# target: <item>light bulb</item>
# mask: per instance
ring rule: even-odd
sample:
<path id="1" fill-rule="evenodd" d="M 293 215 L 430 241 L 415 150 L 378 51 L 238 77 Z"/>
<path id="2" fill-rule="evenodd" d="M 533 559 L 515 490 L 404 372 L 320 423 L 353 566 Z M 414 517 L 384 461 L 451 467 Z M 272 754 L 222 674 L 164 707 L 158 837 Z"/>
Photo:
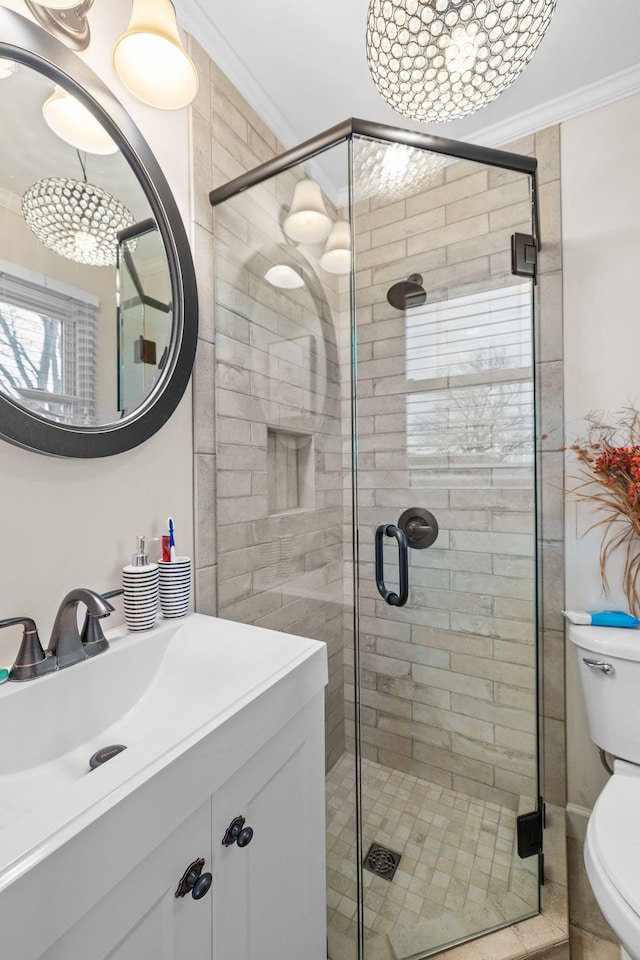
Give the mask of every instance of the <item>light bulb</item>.
<path id="1" fill-rule="evenodd" d="M 117 153 L 118 147 L 100 123 L 82 103 L 62 88 L 56 87 L 55 91 L 43 104 L 43 116 L 48 126 L 57 136 L 77 149 L 99 155 L 107 155 Z"/>
<path id="2" fill-rule="evenodd" d="M 288 237 L 298 243 L 312 243 L 322 241 L 326 239 L 331 229 L 331 220 L 326 211 L 319 186 L 316 182 L 306 178 L 296 184 L 293 200 L 288 217 L 284 221 L 283 228 Z"/>
<path id="3" fill-rule="evenodd" d="M 458 76 L 474 70 L 480 49 L 483 43 L 483 35 L 478 33 L 477 27 L 471 25 L 474 29 L 457 26 L 453 31 L 444 48 L 445 63 L 449 74 Z"/>
<path id="4" fill-rule="evenodd" d="M 195 97 L 198 87 L 198 76 L 195 66 L 183 47 L 178 31 L 175 11 L 170 0 L 133 0 L 132 13 L 128 27 L 113 47 L 113 63 L 120 80 L 131 93 L 147 105 L 162 109 L 179 109 L 188 105 Z"/>
<path id="5" fill-rule="evenodd" d="M 284 289 L 294 289 L 304 286 L 304 281 L 300 274 L 291 267 L 285 264 L 276 264 L 269 268 L 263 276 L 273 286 Z"/>
<path id="6" fill-rule="evenodd" d="M 319 261 L 322 268 L 330 273 L 338 275 L 348 274 L 351 268 L 351 249 L 350 224 L 346 221 L 337 221 L 334 225 L 328 238 L 325 250 Z"/>

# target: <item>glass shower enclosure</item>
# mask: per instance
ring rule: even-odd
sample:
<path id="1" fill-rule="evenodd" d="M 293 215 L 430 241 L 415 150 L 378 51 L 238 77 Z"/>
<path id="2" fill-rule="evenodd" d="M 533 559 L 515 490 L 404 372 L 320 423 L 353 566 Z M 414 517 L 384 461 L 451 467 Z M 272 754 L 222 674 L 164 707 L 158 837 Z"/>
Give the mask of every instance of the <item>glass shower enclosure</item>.
<path id="1" fill-rule="evenodd" d="M 537 239 L 534 159 L 352 119 L 212 192 L 216 249 L 215 275 L 218 597 L 220 616 L 323 640 L 328 648 L 330 677 L 326 698 L 327 898 L 328 956 L 333 960 L 394 960 L 425 957 L 538 912 L 540 823 L 538 683 L 534 286 Z M 307 178 L 322 183 L 322 205 L 311 212 L 343 225 L 335 242 L 293 238 L 290 218 L 296 185 Z"/>

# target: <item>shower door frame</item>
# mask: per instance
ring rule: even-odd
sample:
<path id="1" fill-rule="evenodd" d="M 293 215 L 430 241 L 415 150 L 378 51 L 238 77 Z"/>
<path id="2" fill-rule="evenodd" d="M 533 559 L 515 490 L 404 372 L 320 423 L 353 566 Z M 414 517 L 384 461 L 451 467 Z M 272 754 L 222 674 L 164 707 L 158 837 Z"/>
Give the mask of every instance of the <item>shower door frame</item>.
<path id="1" fill-rule="evenodd" d="M 355 136 L 416 148 L 462 160 L 529 175 L 531 186 L 532 235 L 536 250 L 540 250 L 540 236 L 537 167 L 537 158 L 357 118 L 349 118 L 209 192 L 209 200 L 213 208 L 253 187 L 306 162 L 344 142 L 348 144 L 349 216 L 352 251 L 355 245 L 353 162 L 353 144 Z M 351 412 L 353 580 L 354 679 L 356 795 L 357 960 L 365 960 L 362 875 L 361 797 L 360 793 L 361 779 L 358 774 L 360 758 L 359 650 L 357 640 L 359 633 L 359 571 L 357 449 L 357 345 L 355 323 L 355 285 L 353 268 L 350 277 L 349 302 L 352 352 L 351 369 Z M 540 481 L 540 462 L 536 428 L 538 401 L 538 384 L 536 352 L 534 339 L 533 363 L 534 427 L 534 513 L 535 575 L 536 689 L 537 773 L 539 793 L 543 793 L 542 778 L 542 751 L 543 747 L 541 666 L 542 652 L 541 632 L 540 559 L 539 553 L 540 527 L 538 492 Z M 532 279 L 532 329 L 535 330 L 535 300 L 533 294 L 535 274 Z M 540 910 L 540 886 L 543 881 L 540 854 L 538 896 Z M 538 814 L 542 812 L 543 798 L 538 796 Z"/>

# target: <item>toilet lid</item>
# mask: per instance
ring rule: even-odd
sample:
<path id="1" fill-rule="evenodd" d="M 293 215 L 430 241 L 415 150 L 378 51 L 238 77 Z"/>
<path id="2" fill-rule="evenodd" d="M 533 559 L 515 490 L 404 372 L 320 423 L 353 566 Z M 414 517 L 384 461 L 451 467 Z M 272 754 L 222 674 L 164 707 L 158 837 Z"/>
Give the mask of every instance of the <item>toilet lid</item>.
<path id="1" fill-rule="evenodd" d="M 590 820 L 590 842 L 593 850 L 611 883 L 633 911 L 640 915 L 640 777 L 614 774 L 598 798 Z"/>

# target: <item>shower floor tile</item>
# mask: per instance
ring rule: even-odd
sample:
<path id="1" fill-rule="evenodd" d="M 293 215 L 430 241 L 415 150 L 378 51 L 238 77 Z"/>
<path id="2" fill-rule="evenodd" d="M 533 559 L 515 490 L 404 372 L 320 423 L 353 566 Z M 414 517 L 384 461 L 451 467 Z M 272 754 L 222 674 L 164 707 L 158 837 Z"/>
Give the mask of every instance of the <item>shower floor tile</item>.
<path id="1" fill-rule="evenodd" d="M 367 960 L 404 960 L 425 955 L 488 928 L 497 927 L 532 914 L 537 908 L 537 858 L 521 861 L 515 853 L 517 812 L 416 778 L 368 760 L 362 760 L 363 855 L 374 841 L 403 855 L 392 882 L 364 870 L 364 916 Z M 327 777 L 327 864 L 329 957 L 333 960 L 354 960 L 356 932 L 356 863 L 354 757 L 346 753 L 334 766 Z"/>

